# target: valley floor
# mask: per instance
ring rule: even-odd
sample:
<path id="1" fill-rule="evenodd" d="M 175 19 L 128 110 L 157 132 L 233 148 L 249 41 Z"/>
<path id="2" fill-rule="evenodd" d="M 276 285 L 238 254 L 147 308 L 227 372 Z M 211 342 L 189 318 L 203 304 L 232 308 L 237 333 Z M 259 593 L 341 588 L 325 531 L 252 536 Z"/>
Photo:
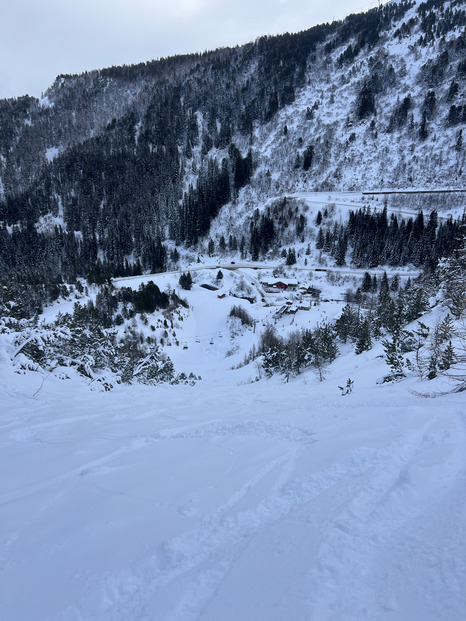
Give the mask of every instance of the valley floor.
<path id="1" fill-rule="evenodd" d="M 336 361 L 322 384 L 310 372 L 287 384 L 276 378 L 248 384 L 248 370 L 228 371 L 221 368 L 194 386 L 117 387 L 109 393 L 93 392 L 81 380 L 14 374 L 5 360 L 1 360 L 0 453 L 0 597 L 3 618 L 12 621 L 185 621 L 384 620 L 461 621 L 466 609 L 466 426 L 464 393 L 423 400 L 413 392 L 422 389 L 413 378 L 398 384 L 375 384 L 386 370 L 375 349 L 358 357 L 353 393 L 343 397 L 338 387 L 347 381 L 345 356 Z"/>

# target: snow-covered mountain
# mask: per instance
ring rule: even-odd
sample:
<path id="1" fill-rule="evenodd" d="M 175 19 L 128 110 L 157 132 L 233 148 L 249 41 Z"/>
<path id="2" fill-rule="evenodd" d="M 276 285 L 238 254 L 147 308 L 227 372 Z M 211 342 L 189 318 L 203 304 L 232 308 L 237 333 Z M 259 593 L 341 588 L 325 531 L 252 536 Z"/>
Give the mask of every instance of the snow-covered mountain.
<path id="1" fill-rule="evenodd" d="M 79 274 L 88 276 L 99 259 L 111 275 L 123 274 L 126 261 L 133 270 L 163 269 L 170 240 L 178 246 L 204 244 L 219 213 L 221 230 L 216 238 L 244 235 L 246 248 L 250 246 L 249 231 L 251 213 L 271 199 L 298 191 L 363 190 L 386 188 L 462 188 L 464 184 L 463 130 L 466 118 L 465 85 L 465 13 L 463 1 L 391 2 L 369 12 L 295 34 L 263 38 L 242 47 L 87 73 L 79 76 L 60 76 L 40 101 L 28 97 L 0 102 L 1 135 L 0 146 L 0 219 L 10 234 L 16 225 L 17 240 L 3 251 L 1 260 L 6 270 L 16 270 L 32 244 L 23 230 L 36 228 L 45 251 L 25 258 L 28 263 L 41 264 L 42 271 L 55 270 L 57 278 L 69 280 Z M 12 239 L 3 233 L 5 246 Z"/>
<path id="2" fill-rule="evenodd" d="M 293 35 L 266 37 L 241 47 L 58 78 L 41 99 L 0 100 L 0 610 L 7 621 L 301 621 L 463 621 L 466 604 L 466 418 L 466 267 L 464 165 L 466 11 L 464 0 L 391 1 L 378 9 Z"/>

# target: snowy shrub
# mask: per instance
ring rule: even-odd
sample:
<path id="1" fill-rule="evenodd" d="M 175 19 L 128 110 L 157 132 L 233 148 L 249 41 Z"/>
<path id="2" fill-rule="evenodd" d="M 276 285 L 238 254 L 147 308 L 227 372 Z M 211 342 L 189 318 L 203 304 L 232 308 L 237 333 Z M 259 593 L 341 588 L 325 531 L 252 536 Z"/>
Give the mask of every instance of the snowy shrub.
<path id="1" fill-rule="evenodd" d="M 235 317 L 240 320 L 242 325 L 251 326 L 253 325 L 253 319 L 249 314 L 242 306 L 238 305 L 234 305 L 230 310 L 229 317 Z"/>

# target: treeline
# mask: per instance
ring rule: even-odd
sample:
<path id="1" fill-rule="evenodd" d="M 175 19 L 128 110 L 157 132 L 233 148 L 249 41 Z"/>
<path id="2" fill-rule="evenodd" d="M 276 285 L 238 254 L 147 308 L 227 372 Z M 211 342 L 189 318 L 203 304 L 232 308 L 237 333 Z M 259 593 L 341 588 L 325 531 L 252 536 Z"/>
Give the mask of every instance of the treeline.
<path id="1" fill-rule="evenodd" d="M 229 151 L 230 159 L 223 158 L 220 168 L 214 159 L 208 159 L 206 170 L 199 175 L 196 186 L 190 185 L 188 191 L 184 194 L 181 206 L 178 211 L 179 216 L 172 224 L 173 237 L 179 242 L 185 243 L 189 246 L 194 245 L 208 233 L 212 220 L 217 216 L 220 209 L 237 195 L 238 191 L 248 183 L 253 171 L 253 164 L 251 151 L 243 158 L 235 145 L 230 145 Z M 230 177 L 234 182 L 231 188 Z"/>
<path id="2" fill-rule="evenodd" d="M 169 295 L 165 292 L 161 292 L 159 288 L 153 281 L 141 284 L 137 290 L 126 287 L 117 288 L 110 284 L 100 285 L 94 302 L 91 298 L 83 307 L 77 301 L 74 310 L 81 320 L 106 328 L 122 324 L 124 319 L 132 318 L 136 314 L 147 313 L 187 305 L 173 292 Z M 15 320 L 27 319 L 42 314 L 44 307 L 51 304 L 60 298 L 67 299 L 74 294 L 78 298 L 88 295 L 88 287 L 78 279 L 74 285 L 67 285 L 54 283 L 30 285 L 19 283 L 0 281 L 0 316 Z"/>
<path id="3" fill-rule="evenodd" d="M 235 197 L 248 182 L 254 169 L 251 150 L 243 157 L 235 145 L 230 145 L 228 157 L 223 159 L 221 166 L 211 157 L 197 175 L 197 183 L 181 196 L 181 181 L 177 151 L 171 159 L 165 147 L 158 152 L 138 142 L 138 157 L 128 161 L 122 148 L 107 158 L 101 149 L 87 154 L 71 151 L 51 166 L 53 175 L 36 183 L 33 190 L 20 195 L 7 197 L 0 205 L 0 270 L 31 281 L 43 282 L 48 279 L 74 281 L 79 275 L 101 283 L 110 276 L 126 276 L 147 271 L 154 273 L 165 270 L 167 258 L 163 241 L 167 227 L 178 244 L 194 245 L 206 235 L 220 208 Z M 35 224 L 45 215 L 50 222 L 57 221 L 55 226 Z"/>
<path id="4" fill-rule="evenodd" d="M 316 248 L 328 252 L 335 257 L 338 266 L 346 265 L 348 249 L 351 249 L 351 265 L 358 268 L 372 268 L 380 265 L 401 266 L 410 264 L 418 267 L 423 266 L 433 269 L 441 257 L 449 256 L 460 246 L 462 238 L 462 229 L 465 219 L 455 220 L 449 218 L 440 222 L 436 211 L 432 212 L 426 221 L 422 210 L 417 216 L 406 219 L 391 213 L 389 218 L 385 207 L 381 212 L 372 213 L 366 209 L 350 211 L 348 223 L 339 225 L 335 222 L 332 227 L 320 226 L 316 241 Z M 318 216 L 318 221 L 322 222 L 322 216 Z"/>

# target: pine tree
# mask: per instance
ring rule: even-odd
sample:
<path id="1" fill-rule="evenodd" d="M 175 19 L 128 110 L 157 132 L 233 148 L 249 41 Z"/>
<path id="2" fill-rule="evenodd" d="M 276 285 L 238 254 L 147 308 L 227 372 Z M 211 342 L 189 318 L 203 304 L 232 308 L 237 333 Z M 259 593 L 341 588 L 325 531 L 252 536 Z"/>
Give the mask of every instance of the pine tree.
<path id="1" fill-rule="evenodd" d="M 457 140 L 455 146 L 455 150 L 459 153 L 461 153 L 463 148 L 463 129 L 460 129 L 458 133 Z"/>
<path id="2" fill-rule="evenodd" d="M 337 266 L 340 267 L 344 266 L 347 263 L 345 262 L 347 249 L 347 240 L 344 235 L 340 235 L 338 241 L 337 248 L 335 256 Z"/>
<path id="3" fill-rule="evenodd" d="M 371 328 L 369 319 L 365 319 L 360 325 L 359 330 L 359 335 L 358 339 L 356 343 L 355 352 L 358 355 L 367 350 L 371 349 L 372 345 L 371 334 Z"/>
<path id="4" fill-rule="evenodd" d="M 395 305 L 391 297 L 388 278 L 385 271 L 380 284 L 377 308 L 377 322 L 379 326 L 384 328 L 389 331 L 393 329 L 395 318 Z"/>
<path id="5" fill-rule="evenodd" d="M 340 316 L 335 323 L 335 331 L 344 344 L 349 337 L 355 337 L 359 331 L 360 323 L 358 313 L 355 312 L 350 304 L 346 304 Z"/>
<path id="6" fill-rule="evenodd" d="M 419 321 L 417 321 L 418 327 L 412 331 L 414 342 L 415 362 L 417 368 L 422 375 L 424 372 L 424 363 L 421 357 L 421 352 L 425 345 L 430 332 L 430 328 L 423 323 Z"/>
<path id="7" fill-rule="evenodd" d="M 281 370 L 285 357 L 283 345 L 280 341 L 277 340 L 273 342 L 267 347 L 263 353 L 262 367 L 267 377 L 271 378 L 270 377 Z"/>
<path id="8" fill-rule="evenodd" d="M 182 289 L 186 290 L 190 290 L 192 288 L 193 280 L 192 282 L 192 277 L 189 271 L 186 273 L 182 273 L 179 279 L 179 284 Z"/>
<path id="9" fill-rule="evenodd" d="M 358 119 L 362 120 L 375 113 L 375 100 L 374 95 L 370 86 L 365 82 L 361 90 L 358 95 L 358 98 L 356 108 L 356 112 Z"/>
<path id="10" fill-rule="evenodd" d="M 316 249 L 321 250 L 324 248 L 325 241 L 324 234 L 322 228 L 319 228 L 319 229 L 316 241 Z"/>
<path id="11" fill-rule="evenodd" d="M 385 361 L 391 370 L 391 374 L 385 378 L 388 381 L 392 381 L 398 379 L 400 379 L 405 376 L 404 368 L 405 364 L 404 358 L 402 354 L 402 346 L 401 333 L 393 333 L 390 340 L 386 339 L 382 341 L 385 353 Z"/>
<path id="12" fill-rule="evenodd" d="M 226 243 L 225 238 L 223 235 L 220 237 L 219 244 L 219 251 L 221 255 L 225 254 L 226 250 Z"/>
<path id="13" fill-rule="evenodd" d="M 338 349 L 336 343 L 336 334 L 331 325 L 327 323 L 316 326 L 315 330 L 304 331 L 303 337 L 304 358 L 306 362 L 317 370 L 320 381 L 323 381 L 324 377 L 325 371 L 329 363 L 335 359 L 338 353 Z"/>
<path id="14" fill-rule="evenodd" d="M 362 292 L 366 293 L 370 293 L 372 290 L 372 278 L 369 272 L 366 271 L 364 274 L 363 281 L 361 287 Z"/>
<path id="15" fill-rule="evenodd" d="M 449 340 L 447 347 L 443 351 L 438 365 L 440 370 L 445 371 L 451 368 L 453 364 L 457 361 L 457 357 L 451 340 Z"/>
<path id="16" fill-rule="evenodd" d="M 296 262 L 296 253 L 294 249 L 295 248 L 289 248 L 286 257 L 286 265 L 290 266 L 295 264 Z"/>
<path id="17" fill-rule="evenodd" d="M 312 164 L 314 156 L 314 147 L 310 144 L 305 150 L 303 156 L 303 162 L 302 167 L 304 171 L 308 171 Z"/>
<path id="18" fill-rule="evenodd" d="M 419 130 L 419 137 L 421 141 L 425 141 L 428 137 L 427 120 L 426 112 L 424 112 L 422 118 L 421 124 Z"/>

